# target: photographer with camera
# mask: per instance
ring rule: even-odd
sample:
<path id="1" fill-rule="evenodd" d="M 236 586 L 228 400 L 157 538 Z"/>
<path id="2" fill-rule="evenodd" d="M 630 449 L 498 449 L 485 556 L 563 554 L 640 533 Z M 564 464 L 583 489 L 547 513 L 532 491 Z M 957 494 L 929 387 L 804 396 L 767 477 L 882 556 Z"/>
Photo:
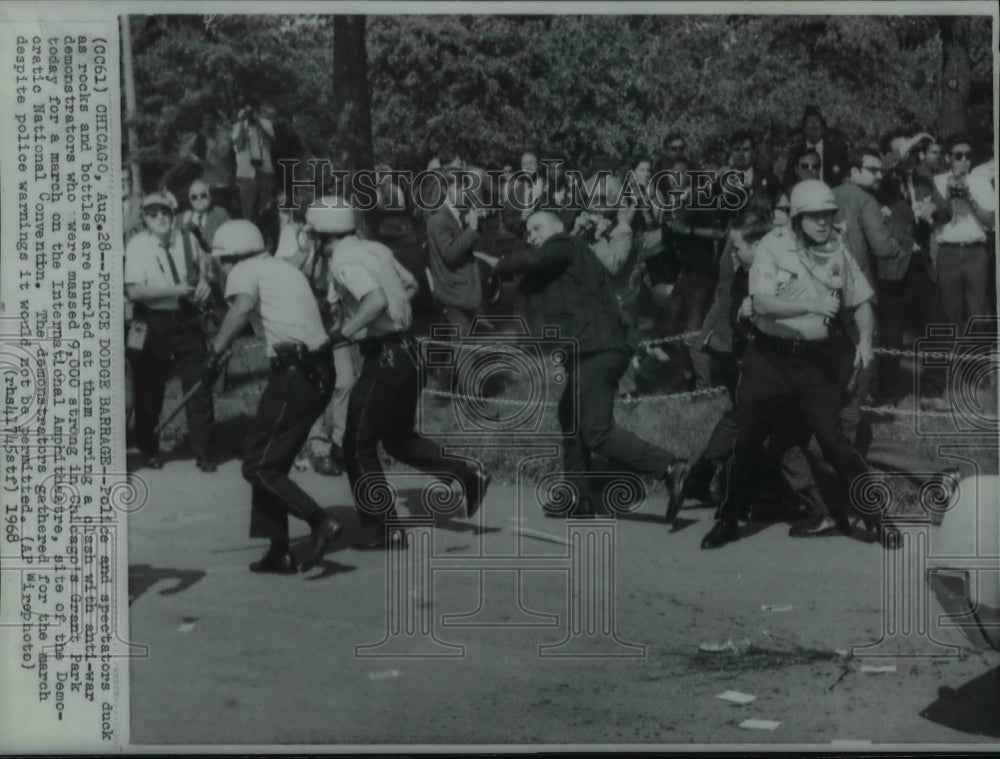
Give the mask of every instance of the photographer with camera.
<path id="1" fill-rule="evenodd" d="M 535 331 L 540 335 L 542 326 L 559 326 L 561 336 L 576 341 L 577 357 L 566 361 L 569 377 L 558 407 L 559 424 L 566 436 L 564 446 L 564 471 L 580 497 L 570 515 L 580 517 L 605 515 L 604 503 L 594 503 L 585 474 L 592 469 L 591 456 L 595 452 L 628 470 L 657 477 L 666 484 L 668 495 L 667 522 L 674 518 L 682 505 L 680 495 L 687 469 L 687 462 L 617 426 L 613 414 L 615 393 L 635 345 L 611 289 L 608 272 L 591 249 L 580 239 L 566 233 L 562 219 L 552 211 L 538 210 L 527 219 L 529 250 L 515 251 L 499 261 L 494 271 L 498 274 L 524 273 L 520 286 L 529 299 Z"/>
<path id="2" fill-rule="evenodd" d="M 440 445 L 415 431 L 421 377 L 419 351 L 410 331 L 412 312 L 410 303 L 419 288 L 415 279 L 395 258 L 386 245 L 357 237 L 355 213 L 345 199 L 326 197 L 311 206 L 306 219 L 328 235 L 330 282 L 329 299 L 337 311 L 331 334 L 332 340 L 357 342 L 364 363 L 349 398 L 343 449 L 346 469 L 364 533 L 359 547 L 405 549 L 405 534 L 399 529 L 387 529 L 387 521 L 395 515 L 395 503 L 381 504 L 387 488 L 378 450 L 379 442 L 390 456 L 423 472 L 457 479 L 465 491 L 467 516 L 471 518 L 482 504 L 490 478 L 481 464 L 444 456 Z"/>
<path id="3" fill-rule="evenodd" d="M 259 115 L 256 101 L 248 98 L 239 111 L 231 134 L 236 160 L 236 180 L 239 192 L 242 217 L 256 223 L 259 215 L 270 201 L 275 179 L 271 153 L 275 138 L 274 127 L 270 120 Z"/>
<path id="4" fill-rule="evenodd" d="M 163 405 L 165 386 L 173 367 L 177 368 L 185 394 L 193 388 L 198 379 L 198 372 L 205 355 L 205 337 L 202 326 L 202 307 L 208 304 L 211 294 L 205 257 L 181 230 L 174 230 L 175 202 L 165 194 L 153 193 L 142 199 L 141 213 L 145 230 L 134 235 L 126 245 L 124 272 L 125 295 L 133 303 L 133 316 L 126 342 L 126 354 L 131 366 L 134 385 L 135 441 L 151 469 L 161 469 L 164 463 L 159 455 L 159 441 L 155 428 Z M 213 446 L 214 409 L 210 389 L 202 387 L 185 406 L 191 443 L 199 470 L 214 473 Z"/>
<path id="5" fill-rule="evenodd" d="M 257 226 L 243 219 L 221 224 L 213 240 L 213 252 L 226 276 L 225 296 L 230 307 L 201 369 L 202 384 L 208 389 L 218 377 L 226 351 L 253 318 L 259 319 L 265 338 L 270 373 L 247 437 L 241 474 L 252 487 L 251 537 L 268 537 L 271 545 L 263 557 L 249 566 L 254 573 L 296 574 L 300 568 L 289 547 L 288 514 L 295 516 L 310 524 L 311 532 L 307 553 L 301 565 L 303 572 L 315 566 L 342 527 L 323 512 L 319 505 L 287 476 L 313 422 L 329 401 L 335 381 L 331 347 L 308 283 L 301 272 L 268 254 Z"/>
<path id="6" fill-rule="evenodd" d="M 989 301 L 990 252 L 987 243 L 987 230 L 992 230 L 995 224 L 996 195 L 988 180 L 978 175 L 970 175 L 973 150 L 971 140 L 964 136 L 955 136 L 948 140 L 949 149 L 947 154 L 950 170 L 933 178 L 939 193 L 946 198 L 952 209 L 952 218 L 947 223 L 939 224 L 934 235 L 937 246 L 937 280 L 946 319 L 963 335 L 968 319 L 988 315 Z"/>

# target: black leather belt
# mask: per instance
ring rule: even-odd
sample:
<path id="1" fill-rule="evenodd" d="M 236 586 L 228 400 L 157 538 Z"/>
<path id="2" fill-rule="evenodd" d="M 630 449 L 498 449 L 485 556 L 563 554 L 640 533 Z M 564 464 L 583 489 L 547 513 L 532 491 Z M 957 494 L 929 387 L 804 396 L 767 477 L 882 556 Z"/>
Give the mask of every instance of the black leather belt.
<path id="1" fill-rule="evenodd" d="M 768 335 L 758 330 L 754 330 L 752 334 L 754 340 L 761 345 L 778 352 L 792 355 L 822 349 L 829 349 L 833 344 L 832 338 L 827 338 L 816 340 L 802 340 Z"/>
<path id="2" fill-rule="evenodd" d="M 289 343 L 279 343 L 274 346 L 275 354 L 270 360 L 270 367 L 275 370 L 280 370 L 296 366 L 317 365 L 324 361 L 332 363 L 333 356 L 331 343 L 327 342 L 315 350 L 311 351 L 302 343 L 287 342 Z"/>

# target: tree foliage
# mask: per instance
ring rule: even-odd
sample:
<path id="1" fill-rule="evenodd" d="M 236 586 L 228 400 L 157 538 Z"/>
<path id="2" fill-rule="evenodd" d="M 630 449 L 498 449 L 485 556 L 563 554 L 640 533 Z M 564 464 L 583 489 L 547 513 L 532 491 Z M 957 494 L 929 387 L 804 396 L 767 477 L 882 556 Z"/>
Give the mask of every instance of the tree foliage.
<path id="1" fill-rule="evenodd" d="M 707 162 L 722 163 L 729 134 L 744 126 L 755 129 L 766 152 L 780 153 L 808 103 L 820 105 L 829 121 L 853 143 L 869 142 L 895 125 L 942 130 L 955 121 L 945 110 L 959 107 L 942 96 L 943 43 L 950 31 L 937 16 L 631 16 L 379 15 L 366 18 L 367 66 L 374 156 L 401 168 L 420 168 L 440 149 L 450 147 L 478 165 L 495 166 L 514 161 L 525 147 L 563 155 L 577 166 L 626 166 L 639 153 L 655 154 L 667 130 L 684 131 L 694 154 Z M 232 114 L 242 96 L 250 92 L 296 118 L 294 124 L 309 154 L 328 158 L 344 152 L 336 133 L 341 113 L 333 85 L 334 35 L 330 16 L 133 16 L 139 113 L 135 114 L 144 160 L 167 159 L 181 133 L 195 129 L 205 108 Z M 963 19 L 961 41 L 968 46 L 970 106 L 963 115 L 978 142 L 992 145 L 993 57 L 989 16 Z"/>

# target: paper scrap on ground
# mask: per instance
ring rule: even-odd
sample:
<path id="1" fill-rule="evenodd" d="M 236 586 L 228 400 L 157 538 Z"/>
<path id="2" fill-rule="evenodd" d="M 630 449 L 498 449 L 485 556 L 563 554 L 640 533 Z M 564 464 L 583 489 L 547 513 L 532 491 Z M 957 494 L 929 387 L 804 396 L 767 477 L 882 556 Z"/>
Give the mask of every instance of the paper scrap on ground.
<path id="1" fill-rule="evenodd" d="M 563 538 L 540 531 L 522 527 L 515 527 L 513 531 L 517 534 L 563 545 L 569 546 L 570 542 Z"/>
<path id="2" fill-rule="evenodd" d="M 889 673 L 896 672 L 896 665 L 862 665 L 861 671 L 865 673 Z"/>
<path id="3" fill-rule="evenodd" d="M 394 669 L 385 671 L 369 673 L 369 679 L 374 680 L 383 680 L 403 676 L 401 671 Z"/>
<path id="4" fill-rule="evenodd" d="M 836 649 L 835 648 L 834 653 L 843 658 L 847 658 L 849 656 L 849 652 L 847 650 L 843 649 Z"/>
<path id="5" fill-rule="evenodd" d="M 717 698 L 739 704 L 745 704 L 750 703 L 756 700 L 756 696 L 749 694 L 730 690 L 716 696 Z"/>
<path id="6" fill-rule="evenodd" d="M 778 721 L 759 719 L 747 719 L 740 723 L 741 728 L 753 729 L 772 730 L 776 729 L 781 723 Z"/>
<path id="7" fill-rule="evenodd" d="M 793 606 L 790 604 L 769 604 L 761 606 L 761 611 L 780 612 L 787 612 L 793 610 Z"/>
<path id="8" fill-rule="evenodd" d="M 699 645 L 699 651 L 714 653 L 727 652 L 734 652 L 749 647 L 750 643 L 748 639 L 739 639 L 735 641 L 731 638 L 723 642 L 704 642 Z"/>
<path id="9" fill-rule="evenodd" d="M 195 624 L 192 622 L 184 622 L 177 628 L 177 632 L 184 633 L 188 632 L 194 628 Z"/>

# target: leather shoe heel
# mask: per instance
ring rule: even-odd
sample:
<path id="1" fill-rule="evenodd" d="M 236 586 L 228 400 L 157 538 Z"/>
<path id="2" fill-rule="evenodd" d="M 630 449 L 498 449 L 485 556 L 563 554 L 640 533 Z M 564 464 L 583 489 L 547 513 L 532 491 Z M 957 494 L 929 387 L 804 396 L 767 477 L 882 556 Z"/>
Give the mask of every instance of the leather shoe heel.
<path id="1" fill-rule="evenodd" d="M 714 526 L 703 539 L 700 546 L 703 549 L 712 549 L 721 547 L 731 542 L 739 540 L 741 536 L 737 522 L 721 520 L 716 522 Z"/>
<path id="2" fill-rule="evenodd" d="M 258 561 L 251 563 L 249 567 L 252 572 L 257 573 L 269 573 L 289 575 L 292 574 L 297 574 L 299 570 L 293 555 L 288 550 L 280 552 L 269 551 Z"/>
<path id="3" fill-rule="evenodd" d="M 665 522 L 672 522 L 679 512 L 684 502 L 685 485 L 689 471 L 688 463 L 682 459 L 671 464 L 662 478 L 667 489 L 668 501 Z"/>
<path id="4" fill-rule="evenodd" d="M 309 540 L 309 546 L 301 568 L 303 572 L 310 570 L 319 562 L 342 528 L 339 522 L 328 516 L 313 530 Z"/>

